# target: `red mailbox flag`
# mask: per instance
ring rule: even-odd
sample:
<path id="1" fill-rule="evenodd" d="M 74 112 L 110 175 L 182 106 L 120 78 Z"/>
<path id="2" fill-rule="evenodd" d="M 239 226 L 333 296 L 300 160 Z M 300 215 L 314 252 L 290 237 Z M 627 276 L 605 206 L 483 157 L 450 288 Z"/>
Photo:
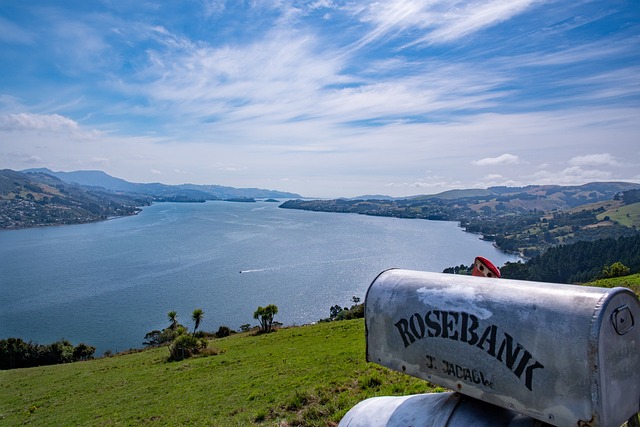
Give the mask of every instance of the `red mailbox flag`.
<path id="1" fill-rule="evenodd" d="M 473 277 L 474 276 L 493 277 L 500 278 L 501 276 L 499 269 L 492 264 L 489 260 L 481 256 L 477 256 L 474 261 L 472 272 Z"/>

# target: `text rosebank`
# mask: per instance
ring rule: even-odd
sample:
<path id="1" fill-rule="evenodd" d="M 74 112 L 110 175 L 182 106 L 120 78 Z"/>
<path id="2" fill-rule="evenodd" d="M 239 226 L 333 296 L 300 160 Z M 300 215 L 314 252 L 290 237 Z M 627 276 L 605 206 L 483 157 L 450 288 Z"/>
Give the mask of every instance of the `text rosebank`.
<path id="1" fill-rule="evenodd" d="M 544 369 L 543 365 L 522 345 L 514 340 L 512 336 L 494 324 L 482 325 L 480 319 L 472 314 L 465 312 L 431 310 L 422 315 L 415 313 L 407 318 L 402 318 L 394 324 L 397 329 L 406 348 L 417 341 L 427 337 L 449 339 L 480 348 L 493 358 L 503 364 L 520 379 L 524 381 L 525 386 L 532 391 L 533 376 L 535 371 Z"/>

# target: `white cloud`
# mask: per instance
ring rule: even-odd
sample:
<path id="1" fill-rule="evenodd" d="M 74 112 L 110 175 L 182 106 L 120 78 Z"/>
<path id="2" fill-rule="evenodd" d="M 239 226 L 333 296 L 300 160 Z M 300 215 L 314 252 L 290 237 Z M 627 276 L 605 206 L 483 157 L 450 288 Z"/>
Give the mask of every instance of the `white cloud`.
<path id="1" fill-rule="evenodd" d="M 530 0 L 496 0 L 488 2 L 480 1 L 474 1 L 470 2 L 460 10 L 451 10 L 442 16 L 443 19 L 437 29 L 420 40 L 415 43 L 425 42 L 434 43 L 451 42 L 483 29 L 493 26 L 501 22 L 508 20 L 514 16 L 519 14 L 533 6 L 537 2 Z"/>
<path id="2" fill-rule="evenodd" d="M 614 157 L 607 153 L 603 153 L 601 154 L 594 154 L 574 157 L 569 160 L 569 164 L 573 166 L 600 166 L 605 165 L 614 166 L 618 164 L 618 163 Z"/>
<path id="3" fill-rule="evenodd" d="M 215 139 L 228 138 L 235 141 L 250 140 L 237 134 L 255 131 L 257 139 L 273 138 L 281 145 L 288 139 L 301 146 L 301 139 L 314 138 L 315 133 L 305 130 L 307 126 L 344 132 L 345 123 L 353 123 L 357 126 L 374 123 L 378 125 L 411 122 L 416 116 L 428 119 L 459 110 L 475 110 L 491 108 L 506 94 L 498 89 L 504 79 L 479 69 L 470 69 L 462 64 L 448 63 L 411 63 L 400 59 L 378 62 L 379 67 L 366 68 L 362 75 L 349 75 L 342 71 L 350 65 L 347 59 L 325 50 L 312 35 L 299 32 L 294 37 L 275 30 L 263 39 L 246 45 L 215 47 L 202 44 L 179 43 L 163 51 L 151 51 L 149 67 L 137 76 L 138 83 L 121 84 L 118 89 L 125 93 L 143 94 L 153 100 L 145 114 L 168 115 L 176 133 L 181 125 L 190 138 L 212 134 L 209 129 L 216 129 Z M 159 33 L 171 40 L 179 38 L 164 31 Z M 306 149 L 314 146 L 307 144 Z"/>
<path id="4" fill-rule="evenodd" d="M 506 153 L 494 158 L 484 158 L 473 162 L 473 164 L 480 166 L 492 166 L 511 165 L 521 163 L 518 156 Z"/>
<path id="5" fill-rule="evenodd" d="M 412 182 L 399 182 L 385 183 L 386 188 L 405 189 L 411 194 L 416 191 L 424 193 L 426 191 L 430 193 L 436 193 L 448 190 L 454 188 L 462 188 L 463 186 L 462 182 L 455 180 L 448 180 L 447 177 L 441 176 L 430 176 L 425 178 L 421 178 Z"/>
<path id="6" fill-rule="evenodd" d="M 362 20 L 374 24 L 374 28 L 357 42 L 353 48 L 359 48 L 386 37 L 395 37 L 399 34 L 418 33 L 417 37 L 404 47 L 419 44 L 449 43 L 507 20 L 529 9 L 538 2 L 530 0 L 516 0 L 470 1 L 465 3 L 451 2 L 444 0 L 426 1 L 408 0 L 394 0 L 382 2 L 371 2 L 366 9 L 356 9 L 356 13 L 363 13 Z"/>
<path id="7" fill-rule="evenodd" d="M 0 130 L 9 131 L 48 131 L 53 132 L 70 131 L 75 132 L 79 130 L 78 123 L 66 117 L 56 114 L 49 114 L 45 115 L 28 113 L 20 113 L 16 114 L 6 114 L 0 116 Z"/>
<path id="8" fill-rule="evenodd" d="M 615 180 L 615 176 L 612 171 L 608 171 L 590 168 L 588 169 L 584 169 L 578 166 L 574 166 L 555 172 L 546 170 L 537 172 L 534 174 L 528 177 L 529 180 L 538 184 L 545 184 L 549 185 L 553 184 L 560 185 L 579 185 L 591 182 Z"/>
<path id="9" fill-rule="evenodd" d="M 203 0 L 203 6 L 206 17 L 215 16 L 219 16 L 225 11 L 226 7 L 226 0 Z"/>

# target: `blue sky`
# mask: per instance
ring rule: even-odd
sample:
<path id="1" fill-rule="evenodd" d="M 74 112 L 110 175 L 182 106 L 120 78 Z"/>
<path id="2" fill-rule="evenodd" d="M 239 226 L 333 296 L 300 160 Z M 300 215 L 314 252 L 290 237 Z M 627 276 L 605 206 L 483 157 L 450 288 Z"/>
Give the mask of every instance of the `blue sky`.
<path id="1" fill-rule="evenodd" d="M 640 6 L 637 1 L 544 1 L 522 0 L 456 1 L 211 0 L 153 1 L 0 1 L 0 168 L 48 167 L 53 170 L 99 169 L 132 182 L 197 183 L 286 190 L 312 197 L 350 197 L 365 194 L 409 195 L 434 193 L 455 188 L 484 188 L 495 185 L 581 184 L 593 181 L 640 181 Z"/>

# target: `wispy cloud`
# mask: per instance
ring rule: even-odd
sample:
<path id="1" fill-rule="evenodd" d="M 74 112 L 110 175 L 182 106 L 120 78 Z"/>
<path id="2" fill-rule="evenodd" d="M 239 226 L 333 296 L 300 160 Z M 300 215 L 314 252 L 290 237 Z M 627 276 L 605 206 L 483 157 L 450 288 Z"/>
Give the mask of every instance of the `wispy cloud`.
<path id="1" fill-rule="evenodd" d="M 57 114 L 43 115 L 27 113 L 21 113 L 17 114 L 7 114 L 0 116 L 0 130 L 11 131 L 32 131 L 67 132 L 79 132 L 79 128 L 78 123 L 70 119 Z"/>
<path id="2" fill-rule="evenodd" d="M 449 43 L 495 25 L 523 12 L 538 2 L 530 0 L 496 0 L 488 2 L 480 1 L 472 1 L 461 3 L 454 3 L 442 0 L 436 1 L 394 0 L 393 1 L 369 3 L 367 7 L 358 11 L 363 21 L 372 24 L 373 28 L 355 44 L 354 48 L 360 48 L 379 40 L 387 38 L 394 38 L 401 34 L 414 34 L 414 39 L 404 44 L 405 48 L 413 45 Z"/>
<path id="3" fill-rule="evenodd" d="M 592 168 L 586 169 L 577 166 L 573 167 L 569 167 L 557 172 L 545 170 L 524 178 L 540 184 L 571 185 L 578 185 L 590 182 L 607 181 L 614 179 L 614 174 L 610 171 L 601 170 Z"/>
<path id="4" fill-rule="evenodd" d="M 453 9 L 448 11 L 442 15 L 435 17 L 440 19 L 437 29 L 422 38 L 415 41 L 414 44 L 419 43 L 441 43 L 454 41 L 478 31 L 508 20 L 530 8 L 539 2 L 532 0 L 496 0 L 488 2 L 474 1 L 467 3 L 464 7 L 459 10 Z"/>
<path id="5" fill-rule="evenodd" d="M 485 158 L 472 162 L 478 166 L 491 166 L 508 165 L 517 164 L 521 162 L 518 156 L 506 153 L 497 157 L 489 158 Z"/>
<path id="6" fill-rule="evenodd" d="M 612 156 L 608 153 L 602 153 L 600 154 L 593 154 L 581 156 L 577 156 L 569 160 L 569 164 L 580 167 L 581 166 L 598 166 L 605 165 L 614 166 L 619 164 L 617 160 Z"/>

